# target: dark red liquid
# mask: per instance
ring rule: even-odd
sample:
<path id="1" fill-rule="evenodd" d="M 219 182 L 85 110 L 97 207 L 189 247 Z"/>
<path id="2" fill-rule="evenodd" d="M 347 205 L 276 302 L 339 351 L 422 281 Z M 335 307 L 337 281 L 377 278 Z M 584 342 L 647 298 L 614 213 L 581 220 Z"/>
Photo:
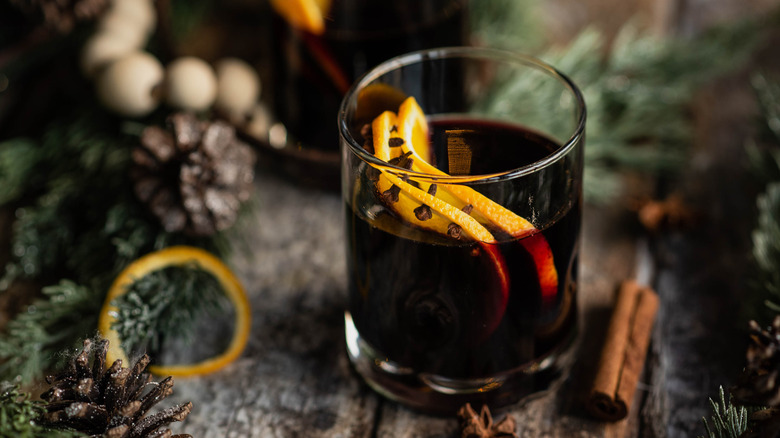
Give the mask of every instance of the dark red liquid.
<path id="1" fill-rule="evenodd" d="M 341 100 L 347 89 L 357 78 L 371 68 L 392 57 L 420 49 L 465 44 L 465 0 L 399 0 L 388 2 L 378 1 L 334 0 L 327 15 L 325 34 L 317 36 L 291 28 L 278 16 L 275 23 L 276 49 L 274 83 L 271 91 L 276 115 L 286 126 L 292 141 L 304 147 L 338 152 L 337 113 Z"/>
<path id="2" fill-rule="evenodd" d="M 349 310 L 362 339 L 391 361 L 419 372 L 460 379 L 485 377 L 527 366 L 552 353 L 571 339 L 576 325 L 576 262 L 581 213 L 579 193 L 569 193 L 566 200 L 552 204 L 564 206 L 538 233 L 521 239 L 513 239 L 497 230 L 491 230 L 500 242 L 492 245 L 457 240 L 407 224 L 388 208 L 371 210 L 369 219 L 347 201 L 349 291 L 350 295 Z M 520 167 L 537 161 L 558 149 L 559 145 L 544 137 L 516 126 L 469 120 L 439 120 L 430 123 L 438 167 L 452 173 L 484 174 Z M 544 296 L 536 266 L 525 239 L 546 239 L 552 252 L 558 277 L 558 289 Z M 509 280 L 508 300 L 502 300 L 502 284 L 490 253 L 498 253 L 504 261 Z M 566 158 L 544 170 L 546 176 L 565 175 Z M 521 194 L 524 187 L 514 187 Z"/>

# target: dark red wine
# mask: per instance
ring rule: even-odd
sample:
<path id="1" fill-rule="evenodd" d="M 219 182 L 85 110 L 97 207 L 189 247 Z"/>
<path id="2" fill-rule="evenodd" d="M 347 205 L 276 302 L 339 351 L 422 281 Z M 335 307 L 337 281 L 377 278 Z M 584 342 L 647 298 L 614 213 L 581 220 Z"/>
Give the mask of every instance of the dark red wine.
<path id="1" fill-rule="evenodd" d="M 576 327 L 576 294 L 577 244 L 580 227 L 580 194 L 555 189 L 546 178 L 530 178 L 502 184 L 516 192 L 507 196 L 527 196 L 528 192 L 544 196 L 571 196 L 570 200 L 551 200 L 550 205 L 565 205 L 560 211 L 552 212 L 550 223 L 538 224 L 539 231 L 518 239 L 491 228 L 499 242 L 491 244 L 459 240 L 405 223 L 391 208 L 375 208 L 367 213 L 359 210 L 360 199 L 347 200 L 349 295 L 349 311 L 361 338 L 379 355 L 399 366 L 452 379 L 476 379 L 528 367 L 557 351 L 571 339 Z M 560 145 L 536 133 L 514 125 L 472 120 L 441 119 L 431 121 L 431 137 L 438 167 L 452 174 L 488 174 L 521 167 L 536 162 L 557 150 Z M 533 252 L 542 243 L 551 249 L 558 285 L 551 291 L 543 290 Z M 549 177 L 566 179 L 566 158 L 553 164 L 543 173 Z M 500 260 L 509 281 L 503 282 L 496 263 Z"/>
<path id="2" fill-rule="evenodd" d="M 285 125 L 292 139 L 303 147 L 338 152 L 338 137 L 336 117 L 341 100 L 350 85 L 367 70 L 392 57 L 416 50 L 435 47 L 461 45 L 465 44 L 466 20 L 465 0 L 400 0 L 388 2 L 377 1 L 333 0 L 326 18 L 326 29 L 324 35 L 314 35 L 291 28 L 278 16 L 275 24 L 276 46 L 273 97 L 276 115 Z"/>

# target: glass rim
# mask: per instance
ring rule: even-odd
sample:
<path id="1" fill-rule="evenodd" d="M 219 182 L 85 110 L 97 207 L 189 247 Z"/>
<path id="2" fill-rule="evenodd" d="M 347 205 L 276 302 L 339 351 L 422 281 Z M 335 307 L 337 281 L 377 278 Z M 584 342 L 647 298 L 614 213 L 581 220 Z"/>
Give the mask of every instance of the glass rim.
<path id="1" fill-rule="evenodd" d="M 571 79 L 551 65 L 535 57 L 510 50 L 467 46 L 454 46 L 420 50 L 397 56 L 381 63 L 360 77 L 349 89 L 342 100 L 338 114 L 339 134 L 345 141 L 350 151 L 372 166 L 401 175 L 408 175 L 417 178 L 455 183 L 478 182 L 488 182 L 519 177 L 534 173 L 558 161 L 580 143 L 584 135 L 586 118 L 586 105 L 581 91 Z M 570 91 L 576 101 L 577 123 L 569 138 L 554 152 L 535 162 L 516 168 L 488 174 L 470 175 L 440 175 L 418 172 L 394 165 L 382 160 L 367 152 L 353 137 L 346 122 L 347 106 L 359 91 L 378 78 L 398 68 L 429 60 L 440 60 L 450 58 L 490 59 L 521 64 L 541 70 L 560 82 Z"/>

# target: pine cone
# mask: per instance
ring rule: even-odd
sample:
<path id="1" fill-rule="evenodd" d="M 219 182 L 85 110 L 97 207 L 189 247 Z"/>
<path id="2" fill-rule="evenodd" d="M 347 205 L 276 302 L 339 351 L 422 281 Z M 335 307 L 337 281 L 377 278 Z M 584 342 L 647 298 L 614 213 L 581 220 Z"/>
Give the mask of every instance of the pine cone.
<path id="1" fill-rule="evenodd" d="M 780 407 L 780 315 L 775 317 L 770 327 L 763 331 L 755 321 L 750 321 L 751 332 L 749 345 L 746 353 L 747 364 L 735 387 L 731 391 L 736 400 L 740 403 L 772 407 Z"/>
<path id="2" fill-rule="evenodd" d="M 169 130 L 154 126 L 146 127 L 141 138 L 141 145 L 134 149 L 132 155 L 135 165 L 132 172 L 136 196 L 148 205 L 153 214 L 159 218 L 166 231 L 173 232 L 182 231 L 192 235 L 207 236 L 230 227 L 236 221 L 241 203 L 249 198 L 254 177 L 255 153 L 249 146 L 237 139 L 234 128 L 223 121 L 200 121 L 190 113 L 177 113 L 168 118 Z"/>
<path id="3" fill-rule="evenodd" d="M 179 438 L 192 437 L 188 434 L 172 435 L 170 430 L 163 428 L 171 423 L 185 419 L 192 409 L 192 402 L 175 406 L 145 417 L 149 409 L 172 393 L 173 381 L 171 376 L 157 383 L 151 381 L 151 375 L 144 371 L 149 362 L 148 356 L 141 357 L 131 369 L 122 367 L 120 359 L 105 369 L 108 341 L 102 340 L 97 343 L 96 350 L 92 355 L 93 343 L 85 339 L 82 351 L 72 359 L 67 370 L 59 376 L 47 377 L 47 382 L 53 386 L 40 397 L 47 402 L 43 422 L 52 427 L 68 427 L 95 437 L 116 438 L 158 438 L 162 437 Z"/>
<path id="4" fill-rule="evenodd" d="M 106 8 L 108 4 L 108 0 L 11 0 L 18 8 L 27 14 L 42 20 L 45 26 L 53 29 L 61 33 L 65 33 L 70 32 L 77 22 L 92 20 L 102 13 Z"/>

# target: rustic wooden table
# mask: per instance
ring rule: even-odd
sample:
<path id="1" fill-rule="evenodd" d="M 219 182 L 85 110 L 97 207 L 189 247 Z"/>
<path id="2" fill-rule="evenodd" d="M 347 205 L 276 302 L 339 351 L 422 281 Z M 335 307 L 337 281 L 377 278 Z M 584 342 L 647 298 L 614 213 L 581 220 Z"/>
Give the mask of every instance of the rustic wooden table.
<path id="1" fill-rule="evenodd" d="M 709 413 L 708 397 L 717 395 L 718 385 L 728 385 L 743 364 L 746 321 L 735 311 L 744 285 L 754 213 L 755 188 L 745 171 L 743 143 L 751 127 L 753 108 L 744 74 L 736 74 L 701 92 L 694 111 L 697 135 L 691 167 L 679 185 L 701 214 L 695 226 L 655 235 L 646 234 L 638 225 L 634 214 L 622 207 L 608 208 L 588 206 L 585 210 L 579 292 L 580 334 L 573 351 L 576 365 L 547 389 L 497 414 L 510 413 L 517 418 L 521 437 L 689 437 L 705 433 L 700 419 Z M 257 214 L 240 235 L 252 254 L 232 261 L 250 294 L 254 320 L 248 349 L 239 360 L 215 375 L 176 381 L 175 401 L 196 400 L 194 410 L 180 429 L 197 437 L 455 437 L 458 427 L 455 417 L 434 417 L 418 414 L 379 397 L 364 385 L 349 368 L 343 338 L 343 311 L 346 299 L 344 239 L 342 227 L 342 205 L 338 195 L 301 188 L 264 172 L 257 180 Z M 583 408 L 583 397 L 595 367 L 618 283 L 638 275 L 647 278 L 662 298 L 646 366 L 628 419 L 611 423 L 589 419 Z M 742 2 L 719 2 L 721 10 L 699 1 L 668 1 L 656 8 L 658 28 L 674 28 L 689 34 L 709 20 L 723 19 Z M 636 2 L 647 9 L 649 2 Z"/>
<path id="2" fill-rule="evenodd" d="M 550 388 L 500 412 L 515 415 L 521 437 L 687 437 L 705 433 L 700 419 L 710 411 L 706 398 L 717 394 L 718 385 L 729 383 L 743 363 L 745 321 L 733 310 L 741 295 L 749 251 L 755 189 L 744 171 L 743 141 L 750 128 L 752 107 L 744 75 L 735 75 L 702 92 L 694 112 L 698 131 L 692 166 L 679 185 L 699 209 L 701 220 L 693 227 L 651 236 L 640 228 L 633 213 L 621 207 L 608 208 L 589 206 L 585 209 L 579 292 L 580 334 L 573 348 L 575 363 L 570 372 L 553 383 Z M 195 401 L 194 411 L 177 430 L 201 437 L 455 437 L 458 427 L 455 417 L 435 417 L 419 414 L 381 398 L 365 386 L 351 370 L 346 357 L 343 336 L 343 311 L 346 300 L 345 262 L 342 205 L 336 194 L 301 188 L 268 173 L 260 173 L 256 186 L 257 213 L 242 229 L 240 240 L 250 251 L 231 260 L 249 293 L 254 313 L 250 343 L 241 358 L 222 371 L 209 376 L 177 380 L 172 402 Z M 628 419 L 612 423 L 590 420 L 583 408 L 583 396 L 594 371 L 617 284 L 640 275 L 647 279 L 662 298 L 646 366 Z M 653 11 L 656 29 L 692 33 L 706 21 L 722 19 L 742 7 L 742 1 L 671 1 L 632 1 L 636 8 Z M 557 1 L 558 7 L 574 7 L 576 2 Z M 591 20 L 593 13 L 577 16 L 580 22 Z M 593 1 L 605 9 L 615 2 Z"/>

